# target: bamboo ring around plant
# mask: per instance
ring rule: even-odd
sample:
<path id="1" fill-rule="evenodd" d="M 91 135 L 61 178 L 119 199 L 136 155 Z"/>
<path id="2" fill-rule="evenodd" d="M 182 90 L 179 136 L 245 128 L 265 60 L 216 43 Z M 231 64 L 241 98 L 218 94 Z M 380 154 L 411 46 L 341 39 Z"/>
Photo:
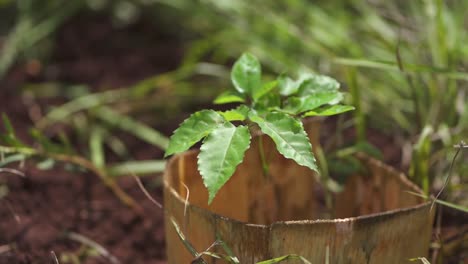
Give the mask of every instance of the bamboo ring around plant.
<path id="1" fill-rule="evenodd" d="M 421 192 L 419 188 L 407 180 L 404 175 L 384 164 L 362 154 L 356 155 L 369 173 L 354 175 L 348 179 L 344 191 L 334 196 L 334 219 L 323 219 L 326 209 L 322 202 L 323 192 L 315 181 L 314 172 L 285 158 L 277 152 L 273 142 L 266 137 L 255 137 L 242 163 L 237 169 L 234 175 L 220 191 L 212 203 L 208 205 L 208 193 L 197 170 L 197 151 L 189 151 L 173 157 L 168 164 L 164 177 L 164 194 L 168 264 L 192 263 L 194 256 L 189 252 L 171 223 L 172 218 L 180 227 L 180 231 L 193 247 L 192 251 L 202 252 L 206 250 L 217 240 L 222 240 L 242 264 L 248 264 L 292 254 L 301 256 L 312 263 L 350 263 L 406 263 L 411 258 L 427 256 L 432 230 L 434 212 L 430 210 L 430 203 L 407 192 Z M 263 175 L 258 150 L 261 139 L 270 165 L 271 179 L 267 180 Z M 228 263 L 223 260 L 209 257 L 202 257 L 208 263 Z M 225 254 L 225 248 L 219 246 L 210 248 L 211 252 Z M 301 263 L 297 259 L 285 263 Z M 189 191 L 188 200 L 187 195 L 186 187 Z"/>

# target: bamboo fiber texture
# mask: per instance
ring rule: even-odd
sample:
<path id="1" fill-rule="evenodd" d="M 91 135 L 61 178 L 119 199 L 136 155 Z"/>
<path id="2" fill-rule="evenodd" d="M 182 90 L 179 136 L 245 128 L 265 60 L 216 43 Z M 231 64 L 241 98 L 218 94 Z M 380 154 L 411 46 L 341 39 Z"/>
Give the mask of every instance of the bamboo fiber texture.
<path id="1" fill-rule="evenodd" d="M 242 264 L 247 264 L 291 254 L 303 256 L 312 263 L 394 263 L 408 263 L 410 258 L 427 256 L 431 235 L 434 212 L 430 210 L 430 203 L 407 192 L 421 192 L 404 175 L 384 164 L 362 154 L 356 155 L 368 173 L 355 174 L 347 180 L 344 191 L 334 196 L 334 219 L 322 219 L 328 213 L 323 202 L 323 192 L 316 180 L 315 174 L 310 170 L 282 157 L 275 149 L 274 143 L 266 137 L 260 136 L 254 138 L 243 162 L 229 181 L 219 192 L 211 205 L 207 205 L 208 195 L 197 169 L 197 151 L 190 151 L 173 157 L 168 164 L 164 177 L 164 194 L 167 252 L 169 264 L 191 263 L 195 257 L 185 248 L 171 222 L 172 218 L 179 225 L 184 236 L 198 252 L 206 251 L 218 238 L 226 243 Z M 259 140 L 263 140 L 263 146 L 270 168 L 268 177 L 264 176 L 259 155 Z M 223 260 L 210 257 L 202 257 L 208 263 L 228 263 Z M 209 251 L 225 253 L 221 246 L 215 246 Z M 298 260 L 289 260 L 282 263 L 303 263 Z M 317 144 L 318 138 L 311 138 L 312 145 Z"/>

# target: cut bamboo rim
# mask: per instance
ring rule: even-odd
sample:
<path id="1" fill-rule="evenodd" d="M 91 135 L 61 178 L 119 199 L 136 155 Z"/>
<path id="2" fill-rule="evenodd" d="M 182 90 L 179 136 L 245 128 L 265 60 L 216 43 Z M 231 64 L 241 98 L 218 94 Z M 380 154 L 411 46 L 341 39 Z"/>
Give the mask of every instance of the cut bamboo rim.
<path id="1" fill-rule="evenodd" d="M 407 192 L 422 192 L 419 188 L 406 179 L 403 174 L 382 163 L 362 154 L 357 155 L 369 173 L 356 174 L 348 179 L 344 191 L 334 196 L 335 207 L 334 213 L 337 219 L 321 219 L 325 209 L 321 198 L 319 185 L 315 181 L 314 173 L 307 168 L 297 165 L 294 161 L 283 158 L 275 149 L 274 143 L 264 136 L 254 138 L 243 162 L 229 181 L 219 192 L 210 206 L 207 205 L 208 195 L 197 169 L 197 151 L 191 151 L 175 156 L 169 161 L 164 177 L 164 195 L 167 251 L 169 264 L 191 263 L 194 258 L 187 250 L 170 222 L 171 217 L 178 223 L 187 239 L 198 252 L 203 252 L 218 239 L 224 241 L 233 251 L 242 264 L 247 264 L 291 254 L 301 255 L 312 263 L 326 263 L 326 255 L 330 263 L 406 263 L 411 258 L 427 256 L 432 230 L 434 212 L 430 210 L 430 203 Z M 270 166 L 271 182 L 268 183 L 262 173 L 258 152 L 258 141 L 262 139 Z M 205 257 L 206 263 L 227 263 L 222 260 Z M 187 186 L 190 191 L 188 203 L 184 202 L 187 194 L 183 185 Z M 213 252 L 224 253 L 221 247 L 215 247 Z M 301 263 L 296 260 L 285 263 Z M 184 182 L 180 182 L 182 175 Z"/>

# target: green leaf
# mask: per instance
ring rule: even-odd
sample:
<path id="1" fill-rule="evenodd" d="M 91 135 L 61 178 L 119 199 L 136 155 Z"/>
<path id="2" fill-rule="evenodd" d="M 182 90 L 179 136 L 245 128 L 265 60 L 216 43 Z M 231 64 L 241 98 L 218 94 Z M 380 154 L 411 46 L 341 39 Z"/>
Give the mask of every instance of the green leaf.
<path id="1" fill-rule="evenodd" d="M 258 99 L 272 91 L 277 85 L 278 83 L 279 82 L 275 80 L 270 82 L 269 82 L 265 84 L 261 87 L 261 89 L 256 90 L 253 96 L 254 101 L 257 101 Z"/>
<path id="2" fill-rule="evenodd" d="M 119 113 L 111 108 L 102 106 L 96 109 L 93 113 L 96 117 L 109 124 L 118 127 L 118 128 L 131 134 L 148 143 L 155 145 L 164 150 L 168 147 L 169 139 L 160 132 L 145 124 L 133 118 L 128 115 L 124 115 Z"/>
<path id="3" fill-rule="evenodd" d="M 15 132 L 13 127 L 8 117 L 5 113 L 2 113 L 2 118 L 4 127 L 7 133 L 10 137 L 15 138 Z"/>
<path id="4" fill-rule="evenodd" d="M 338 184 L 344 185 L 349 178 L 348 177 L 355 174 L 360 171 L 365 170 L 360 162 L 360 161 L 353 156 L 349 156 L 341 158 L 334 158 L 332 157 L 328 159 L 328 166 L 330 174 L 335 176 L 334 177 Z"/>
<path id="5" fill-rule="evenodd" d="M 53 168 L 55 164 L 55 160 L 49 158 L 37 163 L 37 168 L 39 168 L 41 170 L 49 170 Z"/>
<path id="6" fill-rule="evenodd" d="M 188 150 L 192 146 L 203 138 L 207 136 L 210 132 L 221 124 L 225 121 L 221 115 L 215 111 L 211 110 L 203 110 L 193 114 L 182 123 L 178 129 L 176 129 L 170 139 L 169 145 L 166 151 L 165 156 L 166 157 L 170 155 Z"/>
<path id="7" fill-rule="evenodd" d="M 250 109 L 245 105 L 242 105 L 234 109 L 222 112 L 217 112 L 219 113 L 223 116 L 226 121 L 244 121 L 247 117 L 248 113 Z"/>
<path id="8" fill-rule="evenodd" d="M 362 142 L 357 142 L 356 144 L 349 147 L 343 148 L 337 151 L 335 155 L 340 158 L 351 156 L 358 152 L 362 152 L 367 154 L 377 159 L 381 160 L 383 159 L 383 155 L 382 153 L 377 147 L 366 141 Z"/>
<path id="9" fill-rule="evenodd" d="M 298 95 L 302 96 L 315 94 L 319 93 L 330 92 L 338 92 L 340 85 L 336 80 L 330 77 L 322 75 L 319 75 L 308 73 L 303 75 L 299 78 L 302 80 L 299 88 Z"/>
<path id="10" fill-rule="evenodd" d="M 324 93 L 319 93 L 302 97 L 293 97 L 289 98 L 287 103 L 283 109 L 289 112 L 296 114 L 304 112 L 313 110 L 317 108 L 326 104 L 332 104 L 342 99 L 342 94 L 333 92 L 326 92 Z"/>
<path id="11" fill-rule="evenodd" d="M 21 147 L 25 146 L 16 136 L 15 131 L 8 117 L 5 113 L 2 113 L 2 117 L 4 129 L 5 129 L 6 133 L 0 133 L 0 143 L 2 143 L 6 145 L 17 147 Z"/>
<path id="12" fill-rule="evenodd" d="M 256 90 L 261 88 L 261 66 L 259 62 L 256 57 L 248 53 L 244 53 L 235 63 L 232 69 L 231 74 L 231 79 L 234 86 L 237 91 L 243 94 L 247 94 L 252 95 L 256 93 Z"/>
<path id="13" fill-rule="evenodd" d="M 251 120 L 259 125 L 261 129 L 261 131 L 271 137 L 275 143 L 278 150 L 283 156 L 289 159 L 292 159 L 300 165 L 305 166 L 313 170 L 318 172 L 315 159 L 312 152 L 312 147 L 301 122 L 284 113 L 274 112 L 269 113 L 263 118 L 253 113 L 249 116 Z"/>
<path id="14" fill-rule="evenodd" d="M 245 102 L 245 100 L 241 94 L 235 91 L 226 91 L 221 94 L 214 100 L 214 104 L 223 104 L 241 102 Z"/>
<path id="15" fill-rule="evenodd" d="M 279 91 L 282 96 L 289 96 L 294 94 L 298 91 L 300 84 L 299 82 L 295 81 L 289 77 L 283 74 L 278 77 L 278 85 Z"/>
<path id="16" fill-rule="evenodd" d="M 49 138 L 45 135 L 43 133 L 41 130 L 34 128 L 30 129 L 30 133 L 33 138 L 41 147 L 44 151 L 51 153 L 66 153 L 66 150 L 67 151 L 65 147 Z"/>
<path id="17" fill-rule="evenodd" d="M 26 159 L 26 155 L 22 154 L 16 154 L 12 155 L 9 155 L 5 157 L 2 159 L 0 157 L 0 167 L 3 167 L 11 163 L 16 162 L 20 162 L 25 160 Z"/>
<path id="18" fill-rule="evenodd" d="M 211 203 L 216 194 L 219 190 L 229 179 L 233 174 L 238 164 L 242 162 L 245 152 L 249 148 L 251 138 L 249 130 L 246 126 L 235 127 L 232 123 L 226 123 L 213 130 L 210 134 L 204 141 L 201 147 L 199 156 L 198 157 L 198 167 L 204 183 L 208 190 L 209 194 L 209 199 L 208 203 Z"/>
<path id="19" fill-rule="evenodd" d="M 256 102 L 255 103 L 253 108 L 256 110 L 261 111 L 270 111 L 274 109 L 279 109 L 281 105 L 281 99 L 279 94 L 277 93 L 267 93 L 267 94 L 263 96 Z"/>
<path id="20" fill-rule="evenodd" d="M 296 81 L 282 74 L 278 79 L 278 85 L 281 96 L 289 96 L 293 95 L 304 96 L 320 93 L 338 93 L 340 85 L 336 80 L 332 78 L 327 76 L 310 73 L 301 73 Z"/>
<path id="21" fill-rule="evenodd" d="M 346 105 L 335 105 L 321 109 L 313 111 L 310 111 L 304 114 L 303 117 L 314 116 L 329 116 L 339 114 L 350 111 L 356 109 L 352 106 Z"/>

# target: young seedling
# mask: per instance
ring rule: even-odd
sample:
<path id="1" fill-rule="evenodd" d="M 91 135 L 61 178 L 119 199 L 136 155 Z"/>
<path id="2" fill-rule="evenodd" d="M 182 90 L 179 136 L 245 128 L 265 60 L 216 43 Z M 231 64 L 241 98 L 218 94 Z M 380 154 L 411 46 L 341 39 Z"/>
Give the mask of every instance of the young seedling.
<path id="1" fill-rule="evenodd" d="M 309 73 L 301 74 L 296 81 L 284 75 L 280 75 L 276 80 L 264 83 L 262 79 L 261 66 L 257 58 L 246 52 L 235 63 L 231 72 L 231 78 L 234 89 L 227 91 L 215 99 L 215 104 L 240 103 L 237 108 L 227 111 L 203 110 L 194 113 L 175 130 L 170 140 L 165 156 L 186 151 L 197 142 L 202 141 L 202 145 L 198 157 L 198 168 L 209 194 L 208 204 L 212 202 L 216 194 L 234 173 L 236 168 L 242 161 L 251 141 L 251 127 L 256 125 L 275 142 L 277 149 L 283 156 L 311 169 L 318 172 L 317 166 L 310 142 L 302 124 L 301 118 L 312 116 L 329 116 L 352 110 L 355 107 L 338 104 L 343 98 L 343 94 L 339 90 L 339 83 L 330 77 Z"/>

